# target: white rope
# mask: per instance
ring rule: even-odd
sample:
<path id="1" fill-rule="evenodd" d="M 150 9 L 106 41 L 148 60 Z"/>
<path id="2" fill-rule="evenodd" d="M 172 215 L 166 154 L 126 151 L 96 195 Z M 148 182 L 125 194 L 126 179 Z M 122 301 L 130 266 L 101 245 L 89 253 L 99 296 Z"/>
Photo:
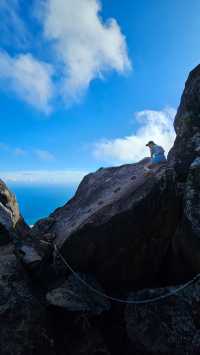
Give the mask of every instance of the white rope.
<path id="1" fill-rule="evenodd" d="M 80 277 L 78 273 L 73 270 L 66 260 L 59 251 L 56 244 L 53 244 L 55 252 L 60 258 L 64 264 L 81 283 L 85 286 L 91 291 L 102 297 L 115 302 L 129 304 L 133 304 L 137 305 L 142 304 L 148 304 L 156 302 L 167 298 L 178 293 L 179 292 L 183 290 L 192 284 L 200 277 L 200 273 L 196 275 L 193 279 L 182 285 L 170 291 L 163 295 L 148 299 L 138 300 L 122 299 L 115 297 L 110 296 L 98 290 L 89 284 L 83 279 Z"/>

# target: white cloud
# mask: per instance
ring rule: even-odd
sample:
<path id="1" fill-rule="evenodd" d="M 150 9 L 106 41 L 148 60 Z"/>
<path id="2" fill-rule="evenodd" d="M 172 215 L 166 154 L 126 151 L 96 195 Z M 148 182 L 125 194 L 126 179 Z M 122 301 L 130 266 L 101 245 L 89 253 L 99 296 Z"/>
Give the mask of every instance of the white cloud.
<path id="1" fill-rule="evenodd" d="M 67 100 L 79 98 L 80 94 L 84 93 L 93 79 L 102 77 L 105 72 L 112 70 L 122 73 L 131 68 L 131 64 L 128 57 L 125 37 L 124 37 L 118 24 L 115 19 L 110 19 L 104 22 L 100 16 L 101 8 L 101 2 L 98 0 L 47 0 L 43 3 L 42 12 L 42 19 L 44 27 L 44 33 L 47 39 L 53 41 L 58 61 L 63 65 L 62 74 L 63 78 L 62 83 L 62 94 Z"/>
<path id="2" fill-rule="evenodd" d="M 145 145 L 149 140 L 153 140 L 158 144 L 163 146 L 167 153 L 173 144 L 175 138 L 175 134 L 173 126 L 174 117 L 176 113 L 176 110 L 172 108 L 167 108 L 162 111 L 155 111 L 147 110 L 136 113 L 136 118 L 140 125 L 135 134 L 122 138 L 118 138 L 111 140 L 105 140 L 95 143 L 94 154 L 96 158 L 109 162 L 135 162 L 140 160 L 144 157 L 150 155 Z"/>
<path id="3" fill-rule="evenodd" d="M 88 172 L 84 171 L 66 170 L 54 171 L 42 170 L 44 171 L 38 170 L 40 171 L 17 171 L 15 172 L 11 171 L 5 172 L 1 171 L 0 173 L 1 179 L 7 183 L 40 184 L 62 184 L 69 185 L 78 184 L 82 179 Z"/>
<path id="4" fill-rule="evenodd" d="M 53 86 L 51 78 L 53 71 L 50 65 L 36 59 L 30 54 L 22 54 L 15 57 L 12 57 L 4 51 L 0 51 L 0 79 L 1 85 L 4 89 L 6 88 L 14 92 L 23 100 L 38 109 L 48 114 L 51 110 L 50 102 L 52 98 L 53 94 Z"/>
<path id="5" fill-rule="evenodd" d="M 51 110 L 52 99 L 61 98 L 67 103 L 79 99 L 88 88 L 92 80 L 103 77 L 105 73 L 114 70 L 121 74 L 132 68 L 127 52 L 126 40 L 116 20 L 111 18 L 104 22 L 101 16 L 101 0 L 34 0 L 37 6 L 40 19 L 44 28 L 43 35 L 37 30 L 37 43 L 39 42 L 42 49 L 43 44 L 49 54 L 51 65 L 34 57 L 31 53 L 22 53 L 17 56 L 12 56 L 6 52 L 0 50 L 0 86 L 17 94 L 19 98 L 41 111 L 48 114 Z M 0 14 L 3 19 L 0 24 L 1 40 L 1 46 L 12 44 L 12 51 L 17 48 L 38 47 L 28 31 L 21 15 L 22 7 L 19 0 L 0 0 Z M 56 73 L 54 79 L 52 73 Z"/>
<path id="6" fill-rule="evenodd" d="M 55 159 L 54 155 L 50 152 L 46 150 L 37 149 L 34 151 L 37 157 L 42 160 L 46 161 L 50 161 Z"/>

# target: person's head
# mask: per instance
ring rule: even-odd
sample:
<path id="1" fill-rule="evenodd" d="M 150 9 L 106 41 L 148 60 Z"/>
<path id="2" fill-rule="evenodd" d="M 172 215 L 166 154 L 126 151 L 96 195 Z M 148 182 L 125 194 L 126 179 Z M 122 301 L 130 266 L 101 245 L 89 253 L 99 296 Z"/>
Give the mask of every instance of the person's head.
<path id="1" fill-rule="evenodd" d="M 145 145 L 150 148 L 151 148 L 155 145 L 154 141 L 150 141 Z"/>

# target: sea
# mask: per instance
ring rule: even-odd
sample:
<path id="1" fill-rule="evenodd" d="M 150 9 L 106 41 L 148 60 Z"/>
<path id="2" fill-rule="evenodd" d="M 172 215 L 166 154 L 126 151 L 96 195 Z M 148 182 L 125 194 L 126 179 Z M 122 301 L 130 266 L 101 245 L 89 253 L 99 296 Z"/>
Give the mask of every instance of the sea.
<path id="1" fill-rule="evenodd" d="M 51 213 L 57 208 L 62 206 L 73 197 L 78 186 L 52 185 L 47 185 L 43 186 L 26 184 L 28 185 L 20 185 L 11 183 L 7 183 L 9 188 L 16 196 L 20 209 L 20 211 L 26 222 L 28 225 L 33 226 L 37 220 L 47 217 Z"/>

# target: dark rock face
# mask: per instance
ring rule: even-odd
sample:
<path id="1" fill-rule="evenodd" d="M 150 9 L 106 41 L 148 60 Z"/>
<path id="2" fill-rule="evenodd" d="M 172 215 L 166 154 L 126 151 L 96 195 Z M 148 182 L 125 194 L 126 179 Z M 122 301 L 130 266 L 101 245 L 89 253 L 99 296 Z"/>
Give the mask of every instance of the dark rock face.
<path id="1" fill-rule="evenodd" d="M 183 207 L 181 220 L 177 229 L 173 242 L 173 247 L 175 255 L 181 257 L 185 266 L 183 270 L 187 269 L 192 271 L 196 273 L 200 272 L 200 259 L 199 261 L 200 253 L 200 165 L 199 158 L 196 158 L 190 166 L 188 170 L 188 175 L 186 181 L 184 185 L 183 196 Z"/>
<path id="2" fill-rule="evenodd" d="M 173 239 L 173 247 L 175 258 L 182 262 L 182 273 L 186 273 L 189 269 L 195 273 L 200 272 L 199 252 L 200 248 L 200 186 L 199 182 L 200 176 L 200 93 L 200 64 L 190 74 L 185 86 L 184 92 L 182 96 L 181 103 L 175 119 L 175 127 L 177 135 L 174 146 L 169 154 L 169 164 L 174 169 L 176 176 L 176 190 L 181 184 L 182 196 L 182 208 L 181 217 L 177 227 L 177 230 Z"/>
<path id="3" fill-rule="evenodd" d="M 127 305 L 125 312 L 127 334 L 138 354 L 172 354 L 176 355 L 191 354 L 200 354 L 200 323 L 199 319 L 200 305 L 200 281 L 198 281 L 181 291 L 177 295 L 173 295 L 166 299 L 155 303 L 145 305 Z M 130 294 L 130 299 L 134 298 L 135 299 L 151 298 L 166 294 L 168 292 L 174 291 L 174 288 L 166 288 L 162 289 L 158 289 L 141 291 L 140 293 L 134 293 Z"/>
<path id="4" fill-rule="evenodd" d="M 25 239 L 29 231 L 29 228 L 20 215 L 18 205 L 15 197 L 8 189 L 4 183 L 0 180 L 0 351 L 1 355 L 14 355 L 36 354 L 41 355 L 48 352 L 50 355 L 54 354 L 52 341 L 48 336 L 45 329 L 46 317 L 45 309 L 33 294 L 28 282 L 27 276 L 21 266 L 18 262 L 14 254 L 14 245 L 17 241 Z"/>
<path id="5" fill-rule="evenodd" d="M 49 313 L 51 321 L 54 325 L 51 329 L 57 350 L 59 354 L 67 354 L 71 355 L 76 354 L 98 354 L 105 354 L 110 355 L 110 351 L 109 351 L 97 320 L 102 319 L 102 314 L 110 310 L 110 302 L 98 295 L 92 294 L 74 275 L 70 275 L 67 281 L 62 285 L 56 289 L 52 290 L 47 293 L 47 302 L 50 308 Z M 97 288 L 99 291 L 103 292 L 101 287 L 91 275 L 79 274 L 78 276 L 93 287 Z M 62 331 L 60 325 L 62 321 L 64 324 L 64 328 Z M 59 331 L 56 330 L 57 327 Z"/>
<path id="6" fill-rule="evenodd" d="M 200 64 L 190 74 L 186 82 L 184 91 L 182 96 L 181 101 L 177 114 L 175 118 L 175 124 L 174 124 L 177 136 L 175 142 L 174 146 L 169 154 L 169 163 L 175 168 L 177 175 L 177 180 L 181 181 L 185 181 L 187 176 L 189 167 L 197 155 L 196 149 L 200 146 Z"/>
<path id="7" fill-rule="evenodd" d="M 56 242 L 61 249 L 63 255 L 75 270 L 94 273 L 99 281 L 107 285 L 119 288 L 124 288 L 129 285 L 142 286 L 155 281 L 162 268 L 164 259 L 167 253 L 172 235 L 176 227 L 178 215 L 177 208 L 177 203 L 174 203 L 174 195 L 173 184 L 167 184 L 167 181 L 172 179 L 171 174 L 167 174 L 165 166 L 159 167 L 151 177 L 144 177 L 144 165 L 146 161 L 139 162 L 141 163 L 113 168 L 102 169 L 85 177 L 80 186 L 74 198 L 62 208 L 55 211 L 48 219 L 38 222 L 31 233 L 34 238 L 41 237 L 50 232 L 56 235 Z"/>
<path id="8" fill-rule="evenodd" d="M 91 275 L 83 274 L 77 274 L 77 279 L 74 275 L 70 275 L 67 281 L 63 285 L 56 289 L 51 290 L 47 294 L 47 302 L 51 305 L 55 306 L 60 307 L 69 311 L 90 313 L 94 315 L 98 315 L 110 309 L 110 302 L 99 294 L 93 292 L 91 295 L 91 290 L 79 280 L 82 280 L 101 293 L 106 293 Z"/>
<path id="9" fill-rule="evenodd" d="M 41 355 L 48 353 L 51 355 L 55 354 L 53 350 L 53 342 L 48 336 L 45 329 L 46 325 L 45 324 L 45 309 L 33 295 L 28 283 L 24 271 L 17 262 L 16 258 L 13 253 L 13 246 L 9 245 L 0 248 L 0 326 L 0 351 L 1 355 L 17 355 L 28 354 L 32 355 L 36 354 Z"/>

